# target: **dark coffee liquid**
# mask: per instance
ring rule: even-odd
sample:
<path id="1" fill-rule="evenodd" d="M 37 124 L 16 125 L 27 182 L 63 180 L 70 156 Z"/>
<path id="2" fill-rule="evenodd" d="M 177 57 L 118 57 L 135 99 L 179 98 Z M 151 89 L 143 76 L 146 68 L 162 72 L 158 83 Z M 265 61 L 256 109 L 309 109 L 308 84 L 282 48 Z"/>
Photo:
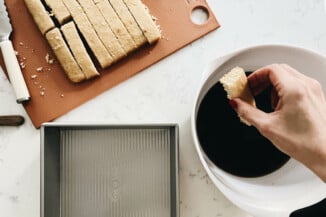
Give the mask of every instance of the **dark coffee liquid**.
<path id="1" fill-rule="evenodd" d="M 240 122 L 239 118 L 236 113 L 229 104 L 226 94 L 221 84 L 217 83 L 210 89 L 200 104 L 197 116 L 197 132 L 200 143 L 204 151 L 210 160 L 221 169 L 234 175 L 245 177 L 256 177 L 265 175 L 278 169 L 288 161 L 289 157 L 281 152 L 272 145 L 271 142 L 261 135 L 256 128 L 248 126 Z M 270 96 L 271 89 L 268 89 L 255 98 L 257 107 L 267 112 L 271 112 Z"/>

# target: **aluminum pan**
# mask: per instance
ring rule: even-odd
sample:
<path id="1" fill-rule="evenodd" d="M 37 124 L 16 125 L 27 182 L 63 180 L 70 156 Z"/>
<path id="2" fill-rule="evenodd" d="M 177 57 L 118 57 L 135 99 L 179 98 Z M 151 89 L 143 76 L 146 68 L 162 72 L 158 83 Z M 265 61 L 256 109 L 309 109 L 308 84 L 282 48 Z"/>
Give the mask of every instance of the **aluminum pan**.
<path id="1" fill-rule="evenodd" d="M 41 217 L 76 216 L 80 217 L 85 216 L 142 216 L 179 217 L 178 156 L 178 126 L 174 124 L 117 125 L 97 124 L 73 124 L 47 123 L 42 126 L 41 131 Z"/>

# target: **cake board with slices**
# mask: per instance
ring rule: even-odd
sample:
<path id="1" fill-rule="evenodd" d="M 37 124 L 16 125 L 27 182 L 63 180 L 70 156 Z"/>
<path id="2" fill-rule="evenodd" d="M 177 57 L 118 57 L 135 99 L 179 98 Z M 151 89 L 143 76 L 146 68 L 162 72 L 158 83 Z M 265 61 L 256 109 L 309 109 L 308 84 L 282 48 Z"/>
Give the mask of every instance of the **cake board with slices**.
<path id="1" fill-rule="evenodd" d="M 12 40 L 14 47 L 17 52 L 17 57 L 22 69 L 24 77 L 31 95 L 31 100 L 23 105 L 36 128 L 40 127 L 42 123 L 54 120 L 64 114 L 131 77 L 162 59 L 219 27 L 219 23 L 210 9 L 205 0 L 194 1 L 172 0 L 159 1 L 149 0 L 143 0 L 143 2 L 148 8 L 150 12 L 156 19 L 156 23 L 160 26 L 162 37 L 158 42 L 152 45 L 146 45 L 140 49 L 131 53 L 126 57 L 106 68 L 99 70 L 100 76 L 91 79 L 77 84 L 70 81 L 67 77 L 57 59 L 48 42 L 39 30 L 25 4 L 23 0 L 5 0 L 13 28 Z M 204 8 L 208 13 L 208 19 L 204 24 L 200 25 L 194 24 L 191 20 L 191 13 L 194 8 Z M 0 64 L 4 70 L 6 70 L 1 56 Z"/>

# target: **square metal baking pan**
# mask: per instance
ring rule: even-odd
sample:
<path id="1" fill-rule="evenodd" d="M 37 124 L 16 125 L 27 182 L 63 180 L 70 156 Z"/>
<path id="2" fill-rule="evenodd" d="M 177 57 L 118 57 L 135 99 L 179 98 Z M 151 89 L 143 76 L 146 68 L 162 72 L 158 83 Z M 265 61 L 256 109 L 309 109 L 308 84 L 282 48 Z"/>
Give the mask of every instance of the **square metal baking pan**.
<path id="1" fill-rule="evenodd" d="M 41 128 L 41 217 L 167 217 L 179 217 L 178 156 L 178 126 L 174 124 L 134 125 L 100 125 L 46 123 Z"/>

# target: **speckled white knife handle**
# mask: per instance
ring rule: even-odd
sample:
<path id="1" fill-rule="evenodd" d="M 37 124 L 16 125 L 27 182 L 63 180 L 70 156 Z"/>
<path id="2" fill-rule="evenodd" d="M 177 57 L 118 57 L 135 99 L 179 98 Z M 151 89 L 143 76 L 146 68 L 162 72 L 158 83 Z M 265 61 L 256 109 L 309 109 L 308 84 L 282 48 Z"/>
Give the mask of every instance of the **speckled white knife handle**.
<path id="1" fill-rule="evenodd" d="M 0 43 L 1 50 L 9 78 L 10 81 L 15 93 L 17 103 L 22 103 L 30 99 L 30 95 L 28 90 L 19 64 L 11 41 L 7 40 Z"/>

